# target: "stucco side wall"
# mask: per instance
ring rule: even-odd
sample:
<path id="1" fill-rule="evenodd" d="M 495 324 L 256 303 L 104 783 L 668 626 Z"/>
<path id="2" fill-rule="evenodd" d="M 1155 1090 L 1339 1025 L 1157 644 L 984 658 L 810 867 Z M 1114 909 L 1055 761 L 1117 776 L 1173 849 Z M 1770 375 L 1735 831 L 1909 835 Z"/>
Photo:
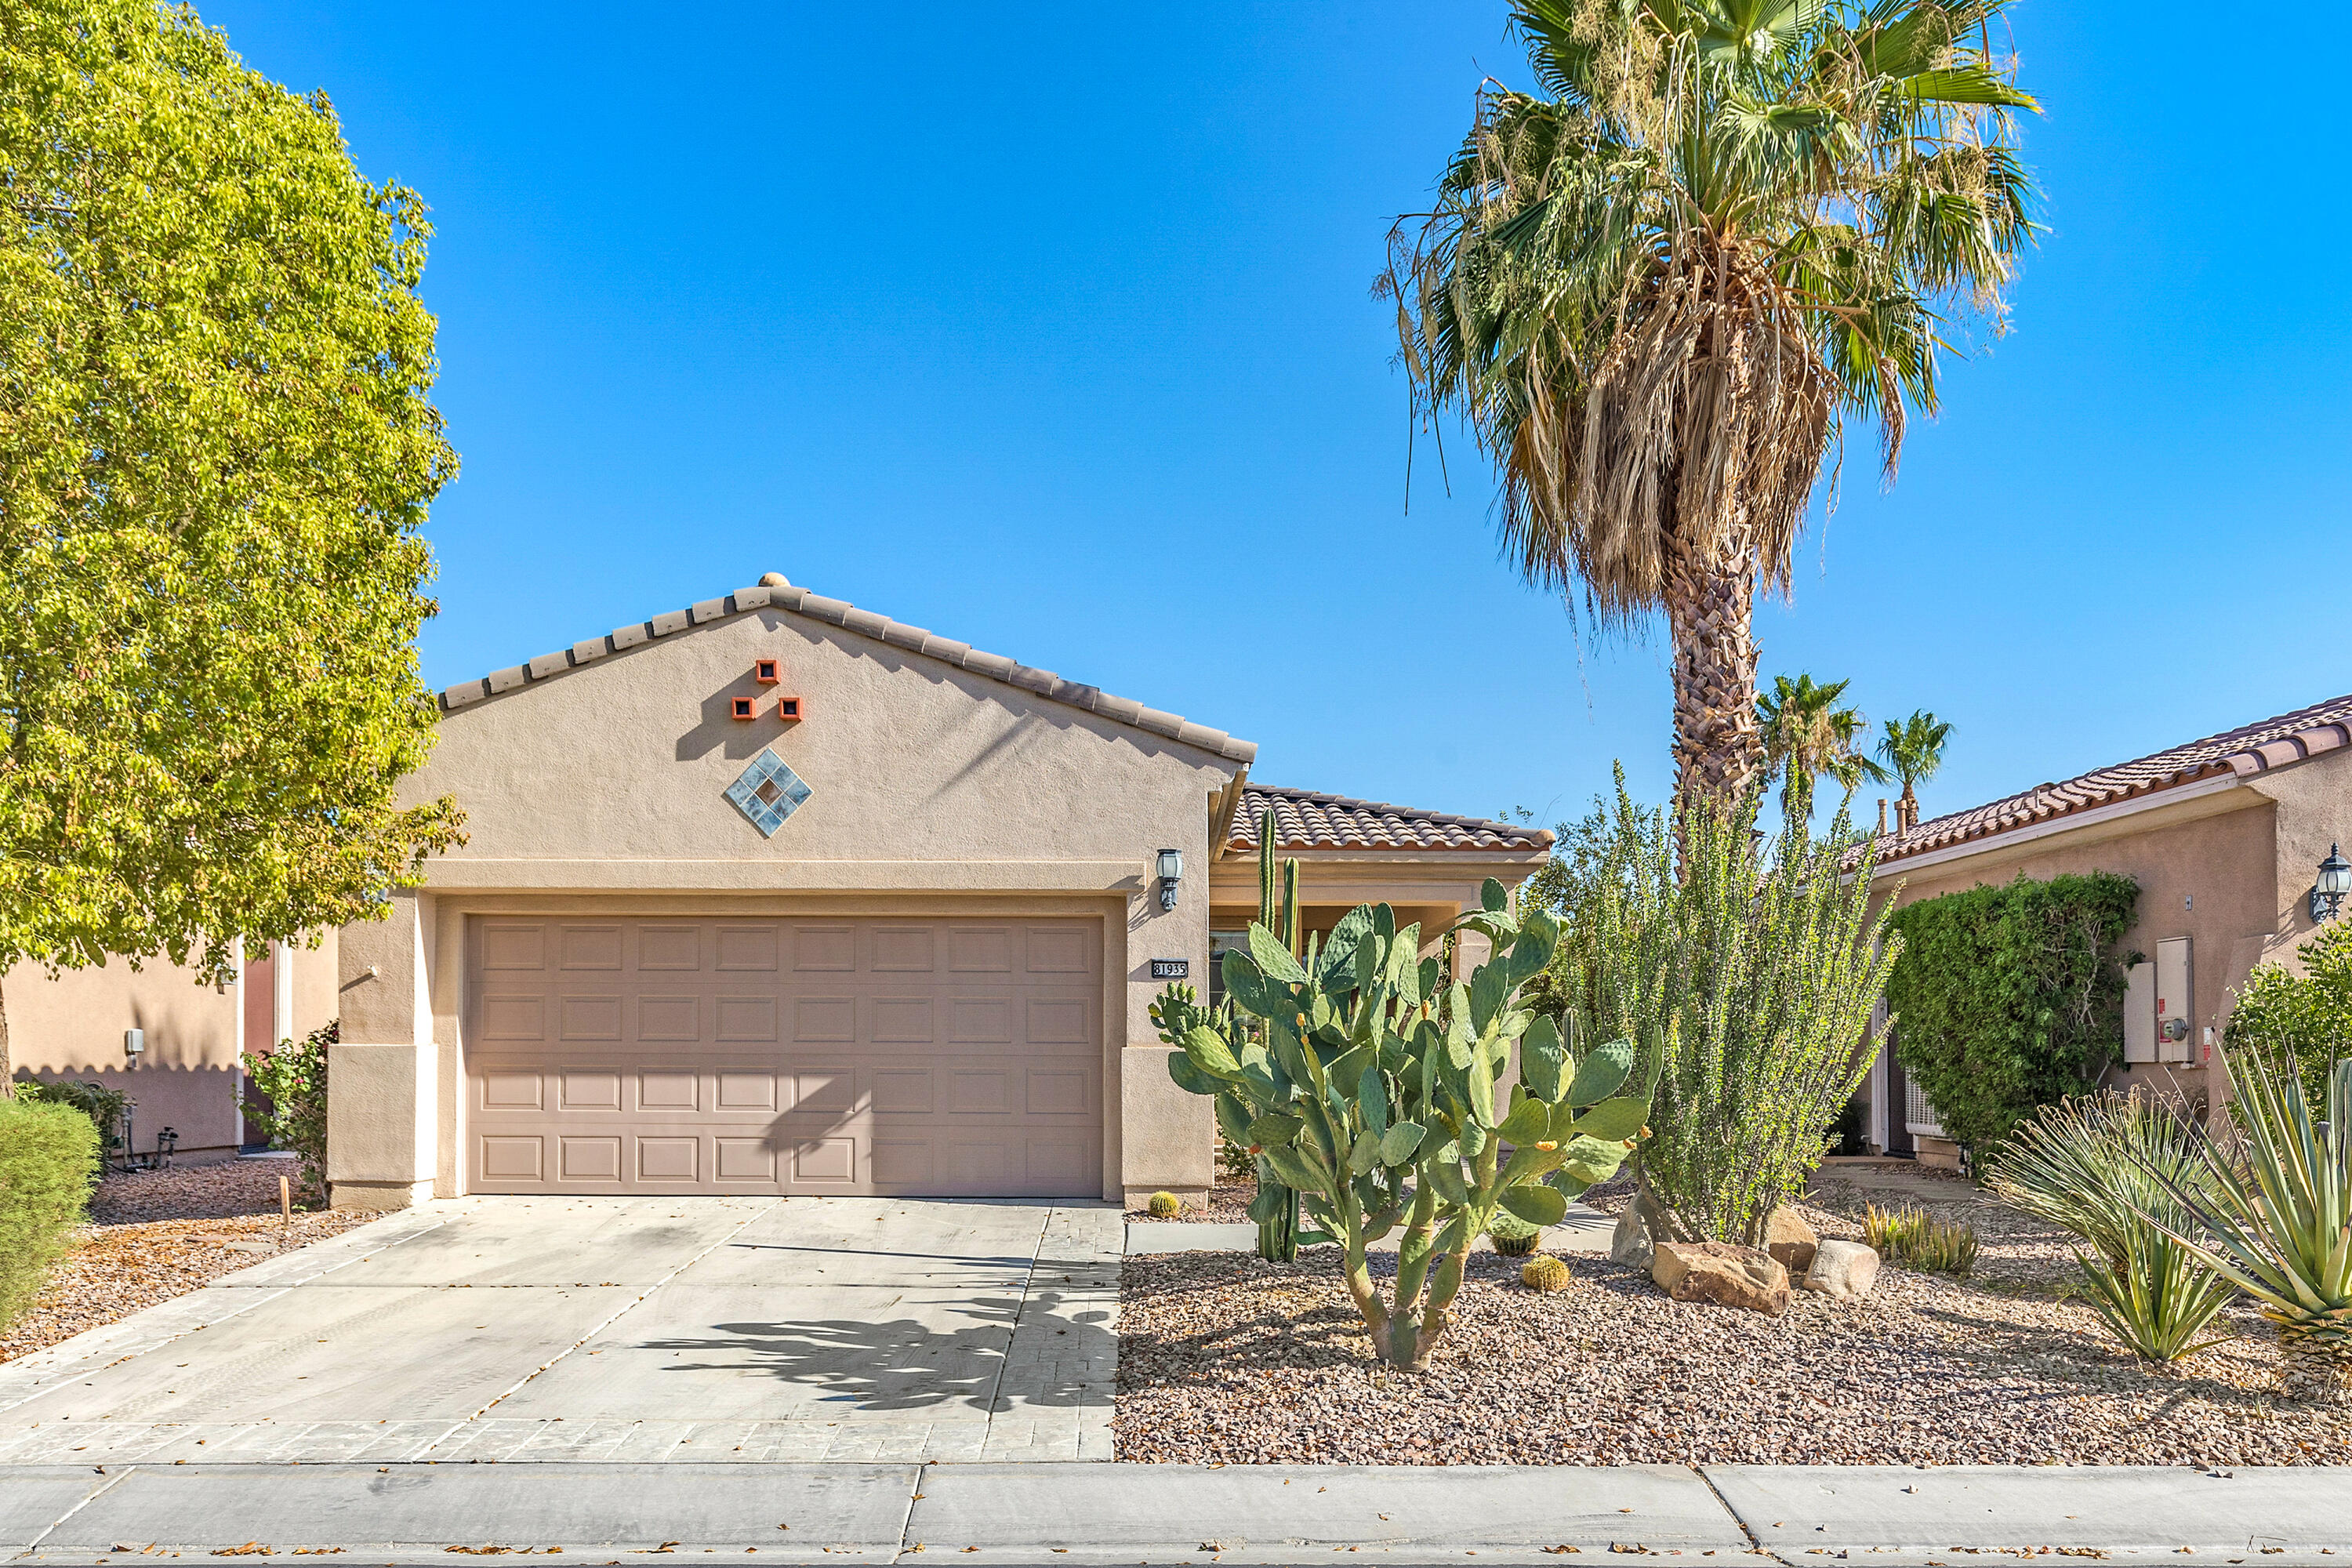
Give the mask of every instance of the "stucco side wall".
<path id="1" fill-rule="evenodd" d="M 100 967 L 48 975 L 37 964 L 17 964 L 0 984 L 6 1010 L 14 1078 L 96 1081 L 134 1099 L 134 1142 L 141 1154 L 154 1149 L 156 1135 L 168 1125 L 178 1132 L 178 1150 L 194 1155 L 232 1152 L 236 1142 L 236 1068 L 238 997 L 233 986 L 224 994 L 198 982 L 191 969 L 152 960 L 137 968 L 119 957 Z M 138 1067 L 127 1067 L 123 1046 L 125 1029 L 144 1029 L 146 1048 Z"/>
<path id="2" fill-rule="evenodd" d="M 2273 844 L 2275 873 L 2275 903 L 2269 930 L 2274 933 L 2264 952 L 2265 961 L 2291 961 L 2293 951 L 2316 929 L 2309 910 L 2309 896 L 2319 863 L 2335 846 L 2352 846 L 2352 750 L 2338 750 L 2291 767 L 2252 776 L 2246 783 L 2254 791 L 2275 802 Z"/>
<path id="3" fill-rule="evenodd" d="M 2191 1001 L 2200 1059 L 2192 1064 L 2143 1064 L 2116 1070 L 2110 1082 L 2178 1083 L 2193 1096 L 2206 1085 L 2202 1030 L 2221 1031 L 2233 997 L 2277 921 L 2275 809 L 2267 795 L 2240 789 L 2215 798 L 2231 809 L 2083 842 L 2063 835 L 1918 870 L 1906 870 L 1899 862 L 1882 872 L 1883 884 L 1899 879 L 1898 906 L 1982 885 L 2099 871 L 2129 875 L 2140 887 L 2136 922 L 2120 945 L 2153 960 L 2159 940 L 2191 937 Z"/>

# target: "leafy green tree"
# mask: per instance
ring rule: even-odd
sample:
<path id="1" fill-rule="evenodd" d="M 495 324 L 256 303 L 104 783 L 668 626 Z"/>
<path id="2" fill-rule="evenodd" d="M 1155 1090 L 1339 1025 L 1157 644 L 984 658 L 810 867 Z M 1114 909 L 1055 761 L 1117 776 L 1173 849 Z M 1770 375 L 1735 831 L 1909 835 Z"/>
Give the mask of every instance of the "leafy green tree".
<path id="1" fill-rule="evenodd" d="M 63 968 L 161 953 L 217 977 L 231 967 L 236 940 L 287 939 L 372 915 L 458 831 L 451 801 L 400 807 L 394 784 L 427 754 L 435 721 L 413 652 L 431 564 L 418 527 L 456 462 L 431 402 L 435 324 L 415 296 L 427 230 L 415 193 L 360 178 L 324 98 L 296 96 L 247 69 L 191 12 L 138 0 L 16 0 L 0 10 L 0 970 L 24 960 Z"/>
<path id="2" fill-rule="evenodd" d="M 1884 767 L 1878 776 L 1883 779 L 1890 773 L 1902 784 L 1897 816 L 1898 832 L 1916 826 L 1919 819 L 1916 786 L 1930 780 L 1939 770 L 1953 726 L 1924 710 L 1916 710 L 1905 721 L 1885 720 L 1877 752 Z"/>
<path id="3" fill-rule="evenodd" d="M 1881 783 L 1887 776 L 1876 763 L 1855 749 L 1866 723 L 1859 709 L 1841 703 L 1850 681 L 1819 684 L 1806 672 L 1793 679 L 1777 676 L 1773 691 L 1758 698 L 1757 713 L 1767 763 L 1782 769 L 1781 802 L 1785 816 L 1791 822 L 1811 822 L 1816 779 L 1827 774 L 1849 792 L 1864 779 Z"/>
<path id="4" fill-rule="evenodd" d="M 1504 546 L 1531 584 L 1572 592 L 1604 631 L 1663 615 L 1672 641 L 1677 798 L 1741 799 L 1760 765 L 1752 611 L 1758 589 L 1786 592 L 1796 542 L 1824 456 L 1850 418 L 1876 423 L 1891 481 L 1910 410 L 1936 411 L 1938 360 L 1958 314 L 1997 326 L 2014 258 L 2030 240 L 2031 182 L 2017 155 L 2011 111 L 2036 107 L 1990 49 L 2006 0 L 1514 0 L 1513 16 L 1541 91 L 1483 89 L 1471 130 L 1442 175 L 1432 211 L 1399 224 L 1382 288 L 1397 301 L 1401 354 L 1421 412 L 1459 415 L 1499 469 Z"/>
<path id="5" fill-rule="evenodd" d="M 2231 1047 L 2260 1052 L 2293 1068 L 2314 1108 L 2324 1105 L 2335 1062 L 2352 1055 L 2352 919 L 2331 921 L 2298 946 L 2299 974 L 2278 963 L 2254 968 L 2234 1005 L 2226 1028 Z"/>

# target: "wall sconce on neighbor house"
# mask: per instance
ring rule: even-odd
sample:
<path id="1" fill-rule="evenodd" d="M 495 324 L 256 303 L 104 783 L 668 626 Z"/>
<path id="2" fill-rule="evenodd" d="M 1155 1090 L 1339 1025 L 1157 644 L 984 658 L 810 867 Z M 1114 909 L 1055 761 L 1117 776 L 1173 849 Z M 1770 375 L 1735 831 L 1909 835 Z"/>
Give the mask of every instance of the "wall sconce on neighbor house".
<path id="1" fill-rule="evenodd" d="M 135 1067 L 145 1047 L 144 1033 L 142 1028 L 133 1027 L 125 1030 L 123 1047 L 128 1066 Z"/>
<path id="2" fill-rule="evenodd" d="M 1182 872 L 1182 858 L 1180 849 L 1163 848 L 1157 854 L 1157 869 L 1160 904 L 1163 911 L 1172 911 L 1176 906 L 1178 888 Z"/>
<path id="3" fill-rule="evenodd" d="M 2315 923 L 2336 916 L 2347 893 L 2352 893 L 2352 864 L 2343 858 L 2338 846 L 2332 844 L 2329 855 L 2320 863 L 2309 901 L 2310 914 Z"/>

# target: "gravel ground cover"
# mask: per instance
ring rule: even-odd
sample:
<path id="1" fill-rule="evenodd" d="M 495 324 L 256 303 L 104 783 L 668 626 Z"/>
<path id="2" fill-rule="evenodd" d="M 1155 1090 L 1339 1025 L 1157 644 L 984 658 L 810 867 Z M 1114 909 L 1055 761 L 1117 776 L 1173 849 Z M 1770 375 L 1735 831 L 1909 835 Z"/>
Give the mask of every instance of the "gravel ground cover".
<path id="1" fill-rule="evenodd" d="M 299 1247 L 342 1232 L 376 1216 L 361 1211 L 295 1212 L 289 1231 L 279 1224 L 278 1177 L 298 1175 L 290 1161 L 252 1160 L 181 1166 L 172 1170 L 108 1176 L 89 1205 L 92 1218 L 33 1306 L 0 1332 L 0 1363 L 19 1357 L 208 1284 L 286 1247 Z"/>
<path id="2" fill-rule="evenodd" d="M 1140 1205 L 1127 1212 L 1129 1222 L 1166 1224 L 1251 1223 L 1247 1210 L 1256 1192 L 1255 1179 L 1234 1183 L 1220 1182 L 1212 1186 L 1208 1205 L 1204 1209 L 1184 1208 L 1176 1219 L 1162 1220 L 1151 1215 Z"/>
<path id="3" fill-rule="evenodd" d="M 2108 1340 L 2090 1310 L 2054 1290 L 2071 1263 L 2050 1232 L 1965 1188 L 1950 1197 L 1984 1238 L 1980 1279 L 1967 1281 L 1889 1267 L 1870 1297 L 1846 1303 L 1802 1291 L 1780 1319 L 1668 1299 L 1640 1271 L 1586 1256 L 1569 1259 L 1577 1283 L 1549 1297 L 1519 1287 L 1515 1262 L 1474 1253 L 1450 1336 L 1423 1376 L 1388 1373 L 1377 1364 L 1329 1260 L 1279 1266 L 1233 1254 L 1134 1256 L 1124 1260 L 1116 1441 L 1119 1459 L 1152 1462 L 1519 1463 L 2335 1464 L 2352 1462 L 2352 1414 L 2275 1401 L 2276 1342 L 2252 1310 L 2232 1307 L 2223 1320 L 2244 1338 L 2200 1354 L 2178 1373 L 2150 1373 Z M 1824 1185 L 1802 1210 L 1823 1236 L 1858 1237 L 1861 1197 Z"/>

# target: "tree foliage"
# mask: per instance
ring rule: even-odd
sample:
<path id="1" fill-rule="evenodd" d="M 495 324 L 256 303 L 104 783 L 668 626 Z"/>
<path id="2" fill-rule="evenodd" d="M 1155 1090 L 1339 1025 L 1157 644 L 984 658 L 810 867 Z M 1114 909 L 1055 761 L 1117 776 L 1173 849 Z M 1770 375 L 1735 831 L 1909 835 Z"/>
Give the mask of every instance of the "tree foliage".
<path id="1" fill-rule="evenodd" d="M 2241 989 L 2226 1027 L 2230 1045 L 2292 1063 L 2312 1106 L 2324 1105 L 2335 1062 L 2352 1055 L 2352 920 L 2337 920 L 2326 925 L 2298 946 L 2301 975 L 2280 964 L 2259 965 Z"/>
<path id="2" fill-rule="evenodd" d="M 1843 810 L 1823 839 L 1795 819 L 1772 841 L 1756 835 L 1759 795 L 1728 810 L 1692 804 L 1677 818 L 1633 804 L 1620 773 L 1615 801 L 1591 817 L 1566 854 L 1565 921 L 1573 934 L 1567 976 L 1555 976 L 1554 991 L 1586 1037 L 1663 1037 L 1666 1060 L 1653 1102 L 1652 1133 L 1634 1156 L 1650 1217 L 1673 1239 L 1716 1239 L 1759 1246 L 1772 1209 L 1799 1192 L 1823 1155 L 1827 1137 L 1880 1044 L 1870 1020 L 1901 944 L 1869 909 L 1870 846 L 1852 833 Z M 1843 875 L 1849 852 L 1860 859 L 1856 875 Z"/>
<path id="3" fill-rule="evenodd" d="M 1504 547 L 1531 582 L 1573 594 L 1604 629 L 1665 614 L 1675 656 L 1677 791 L 1737 801 L 1756 770 L 1754 594 L 1787 590 L 1793 552 L 1824 456 L 1850 419 L 1877 425 L 1890 481 L 1911 411 L 1936 411 L 1938 363 L 1958 321 L 2000 327 L 2002 290 L 2031 233 L 2032 183 L 2017 153 L 2013 112 L 2036 107 L 1992 49 L 2006 0 L 1517 0 L 1512 12 L 1539 91 L 1486 86 L 1469 132 L 1441 175 L 1433 209 L 1400 222 L 1383 286 L 1397 302 L 1400 351 L 1421 411 L 1460 416 L 1499 470 Z"/>
<path id="4" fill-rule="evenodd" d="M 247 68 L 191 12 L 138 0 L 17 0 L 0 10 L 0 968 L 26 958 L 64 967 L 162 952 L 217 977 L 232 965 L 234 941 L 285 940 L 370 915 L 457 830 L 451 802 L 400 807 L 394 784 L 427 754 L 435 720 L 414 659 L 431 562 L 417 530 L 455 461 L 427 394 L 436 372 L 433 320 L 415 297 L 428 231 L 415 193 L 358 175 L 325 98 L 295 96 Z"/>
<path id="5" fill-rule="evenodd" d="M 1920 1083 L 1949 1136 L 1979 1154 L 1989 1153 L 2039 1108 L 2083 1091 L 2120 1051 L 2123 968 L 2114 949 L 2132 922 L 2138 889 L 2131 878 L 2095 871 L 2038 881 L 2021 877 L 2003 887 L 1982 887 L 1915 902 L 1895 911 L 1890 923 L 1905 943 L 1887 988 L 1887 1003 L 1896 1016 L 1895 1049 L 1906 1071 Z"/>

